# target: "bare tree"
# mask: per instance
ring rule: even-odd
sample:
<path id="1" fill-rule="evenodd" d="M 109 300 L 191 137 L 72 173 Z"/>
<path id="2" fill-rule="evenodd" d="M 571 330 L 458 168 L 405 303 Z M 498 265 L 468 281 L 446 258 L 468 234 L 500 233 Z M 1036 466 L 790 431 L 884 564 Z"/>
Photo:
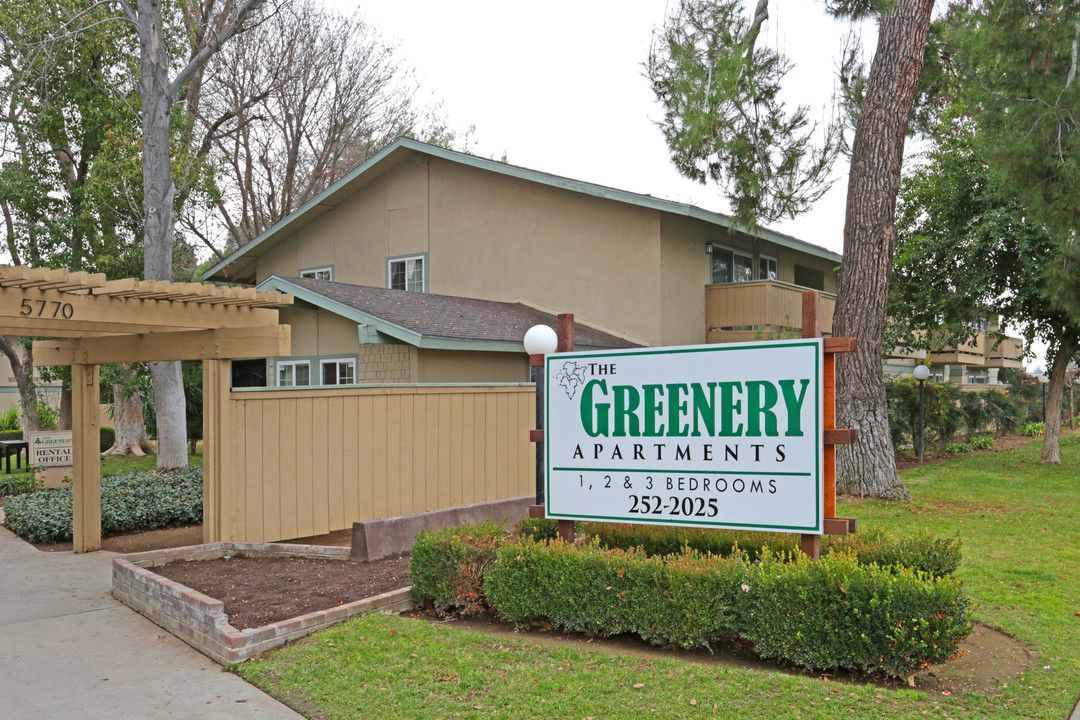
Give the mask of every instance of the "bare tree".
<path id="1" fill-rule="evenodd" d="M 297 0 L 250 31 L 235 38 L 212 60 L 202 79 L 196 115 L 204 141 L 212 144 L 211 158 L 219 174 L 218 214 L 227 231 L 229 247 L 243 244 L 283 218 L 395 137 L 411 130 L 418 121 L 412 99 L 415 86 L 408 71 L 402 69 L 394 51 L 360 15 L 345 16 L 327 10 L 313 0 Z M 195 219 L 185 216 L 183 227 L 214 247 Z"/>
<path id="2" fill-rule="evenodd" d="M 163 0 L 136 0 L 134 9 L 128 0 L 116 0 L 127 19 L 136 26 L 139 44 L 141 110 L 142 116 L 144 239 L 144 278 L 150 280 L 172 280 L 175 218 L 176 188 L 173 181 L 170 155 L 173 109 L 184 90 L 193 82 L 199 84 L 199 74 L 213 55 L 231 38 L 248 24 L 248 17 L 264 0 L 188 0 L 182 6 L 184 34 L 191 46 L 187 60 L 175 68 L 176 49 L 169 46 L 170 31 L 163 20 Z M 153 380 L 158 433 L 158 468 L 184 467 L 188 464 L 185 405 L 180 362 L 149 364 Z"/>

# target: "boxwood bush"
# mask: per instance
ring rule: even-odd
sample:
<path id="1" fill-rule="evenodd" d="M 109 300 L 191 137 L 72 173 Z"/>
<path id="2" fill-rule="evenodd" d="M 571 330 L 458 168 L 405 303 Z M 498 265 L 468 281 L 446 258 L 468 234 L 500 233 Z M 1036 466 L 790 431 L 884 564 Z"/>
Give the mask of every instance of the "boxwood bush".
<path id="1" fill-rule="evenodd" d="M 482 583 L 487 569 L 496 559 L 495 550 L 509 534 L 504 524 L 489 522 L 426 530 L 416 534 L 410 557 L 410 579 L 414 601 L 421 606 L 430 600 L 435 610 L 441 614 L 464 610 L 466 615 L 473 614 L 483 607 L 483 592 Z"/>
<path id="2" fill-rule="evenodd" d="M 728 558 L 702 555 L 693 550 L 667 557 L 649 556 L 640 550 L 605 549 L 596 542 L 577 547 L 560 542 L 540 543 L 524 540 L 504 542 L 484 580 L 487 598 L 501 616 L 520 625 L 545 620 L 560 630 L 591 632 L 601 635 L 633 633 L 652 643 L 690 648 L 713 648 L 735 636 L 751 641 L 758 655 L 815 669 L 840 669 L 903 678 L 952 657 L 970 631 L 967 600 L 955 576 L 939 578 L 905 568 L 894 571 L 874 565 L 861 565 L 851 554 L 835 553 L 815 563 L 804 557 L 766 551 L 757 562 L 747 562 L 740 552 Z"/>
<path id="3" fill-rule="evenodd" d="M 667 526 L 600 523 L 578 523 L 578 529 L 586 536 L 597 539 L 603 547 L 623 549 L 641 548 L 647 556 L 660 556 L 683 553 L 688 550 L 727 557 L 739 550 L 753 561 L 768 550 L 795 553 L 800 549 L 798 535 Z M 854 554 L 860 564 L 888 567 L 908 567 L 940 577 L 955 573 L 961 560 L 961 548 L 958 538 L 941 538 L 925 533 L 906 536 L 893 536 L 878 528 L 846 536 L 822 536 L 822 551 L 824 555 L 840 552 Z M 516 532 L 537 540 L 553 539 L 556 535 L 556 520 L 526 518 L 518 522 Z"/>
<path id="4" fill-rule="evenodd" d="M 104 535 L 148 530 L 175 525 L 190 525 L 202 522 L 202 468 L 190 467 L 183 470 L 171 471 L 143 471 L 104 477 L 101 481 L 101 530 Z M 7 499 L 4 509 L 6 526 L 28 542 L 41 543 L 66 542 L 72 540 L 72 489 L 69 484 L 59 488 L 44 490 Z"/>

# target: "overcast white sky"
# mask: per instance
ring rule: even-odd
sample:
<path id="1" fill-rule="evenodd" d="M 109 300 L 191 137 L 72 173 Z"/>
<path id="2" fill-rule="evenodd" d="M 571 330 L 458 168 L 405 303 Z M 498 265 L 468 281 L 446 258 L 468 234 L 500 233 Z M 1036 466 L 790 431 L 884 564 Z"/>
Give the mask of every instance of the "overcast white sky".
<path id="1" fill-rule="evenodd" d="M 397 42 L 401 59 L 415 68 L 423 99 L 439 100 L 452 126 L 462 128 L 475 124 L 476 154 L 500 158 L 505 151 L 509 163 L 724 212 L 729 209 L 715 186 L 698 184 L 681 177 L 674 168 L 655 120 L 662 114 L 642 73 L 653 29 L 663 21 L 670 0 L 550 0 L 542 4 L 480 0 L 357 3 L 353 0 L 327 0 L 328 5 L 343 12 L 359 11 L 389 39 Z M 813 118 L 825 119 L 831 111 L 835 59 L 847 26 L 824 15 L 819 0 L 772 0 L 763 38 L 797 63 L 785 84 L 792 91 L 788 102 L 811 105 Z M 845 167 L 837 169 L 834 189 L 808 214 L 772 228 L 840 252 L 847 178 Z M 873 30 L 863 41 L 872 47 Z"/>

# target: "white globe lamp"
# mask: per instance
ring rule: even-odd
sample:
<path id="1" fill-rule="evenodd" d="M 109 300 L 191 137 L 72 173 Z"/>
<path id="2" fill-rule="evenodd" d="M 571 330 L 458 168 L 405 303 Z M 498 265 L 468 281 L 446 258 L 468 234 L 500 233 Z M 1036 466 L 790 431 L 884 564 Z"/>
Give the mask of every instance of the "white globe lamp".
<path id="1" fill-rule="evenodd" d="M 551 327 L 544 325 L 535 325 L 526 332 L 523 342 L 525 351 L 530 355 L 544 355 L 555 352 L 558 346 L 558 338 L 556 332 Z"/>
<path id="2" fill-rule="evenodd" d="M 924 365 L 919 365 L 914 368 L 913 374 L 915 378 L 920 381 L 924 381 L 928 379 L 930 375 L 930 370 L 928 366 Z"/>

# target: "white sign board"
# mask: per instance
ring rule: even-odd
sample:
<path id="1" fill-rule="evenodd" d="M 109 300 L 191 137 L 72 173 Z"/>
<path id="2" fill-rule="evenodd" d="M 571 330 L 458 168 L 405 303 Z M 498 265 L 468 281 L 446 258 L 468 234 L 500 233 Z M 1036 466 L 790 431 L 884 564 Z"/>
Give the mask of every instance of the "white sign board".
<path id="1" fill-rule="evenodd" d="M 73 450 L 72 431 L 43 432 L 35 432 L 30 434 L 29 445 L 29 454 L 30 464 L 36 466 L 73 466 Z"/>
<path id="2" fill-rule="evenodd" d="M 823 532 L 823 344 L 820 338 L 788 341 L 551 354 L 546 357 L 545 451 L 547 516 L 561 519 L 696 526 L 816 534 Z"/>

